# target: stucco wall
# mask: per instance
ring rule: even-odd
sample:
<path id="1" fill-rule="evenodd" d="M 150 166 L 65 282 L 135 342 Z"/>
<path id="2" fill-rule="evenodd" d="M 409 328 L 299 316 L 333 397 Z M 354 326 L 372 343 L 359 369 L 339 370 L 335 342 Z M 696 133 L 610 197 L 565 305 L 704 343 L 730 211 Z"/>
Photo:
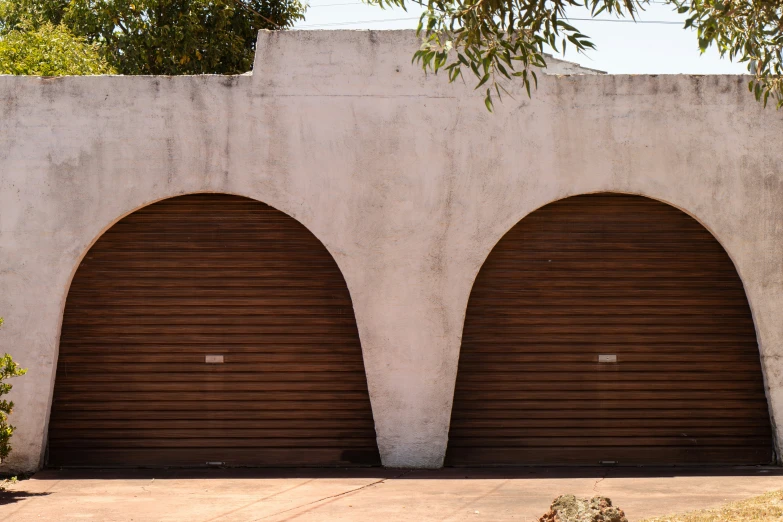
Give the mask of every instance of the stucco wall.
<path id="1" fill-rule="evenodd" d="M 471 286 L 484 259 L 501 236 L 525 215 L 551 201 L 581 193 L 612 191 L 645 195 L 680 207 L 703 223 L 727 249 L 742 278 L 754 314 L 773 421 L 783 417 L 783 117 L 773 109 L 763 110 L 747 91 L 744 76 L 543 76 L 531 101 L 518 89 L 489 115 L 471 81 L 449 85 L 444 76 L 426 76 L 409 60 L 417 45 L 411 32 L 323 32 L 261 33 L 254 74 L 235 77 L 104 77 L 51 79 L 0 77 L 0 313 L 7 321 L 0 333 L 0 350 L 11 353 L 30 373 L 14 382 L 14 449 L 6 470 L 35 470 L 42 462 L 63 308 L 73 273 L 91 244 L 119 218 L 154 201 L 184 193 L 223 192 L 256 198 L 299 219 L 328 247 L 345 275 L 356 312 L 381 453 L 386 466 L 440 466 L 445 451 L 463 319 Z M 569 64 L 554 64 L 553 73 L 580 72 Z"/>

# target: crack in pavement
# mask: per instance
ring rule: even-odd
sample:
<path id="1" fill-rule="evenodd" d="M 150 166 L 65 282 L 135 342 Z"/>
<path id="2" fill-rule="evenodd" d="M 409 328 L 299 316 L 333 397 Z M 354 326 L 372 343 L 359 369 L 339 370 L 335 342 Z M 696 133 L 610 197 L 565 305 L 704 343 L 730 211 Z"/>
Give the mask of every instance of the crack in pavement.
<path id="1" fill-rule="evenodd" d="M 312 482 L 315 479 L 310 479 L 291 487 L 256 500 L 242 506 L 223 513 L 219 515 L 213 517 L 203 522 L 211 522 L 227 516 L 247 508 L 260 502 L 264 501 L 293 490 Z"/>
<path id="2" fill-rule="evenodd" d="M 466 509 L 467 509 L 478 501 L 483 499 L 494 493 L 509 482 L 509 479 L 507 479 L 502 481 L 502 482 L 485 493 L 476 497 L 465 503 L 457 510 L 447 515 L 445 518 L 441 519 L 441 522 L 444 522 L 451 518 L 455 517 Z"/>
<path id="3" fill-rule="evenodd" d="M 346 491 L 332 495 L 327 496 L 295 507 L 274 513 L 253 520 L 250 522 L 255 522 L 277 516 L 315 504 L 328 500 L 338 498 L 388 481 L 398 479 L 414 471 L 413 469 L 409 469 L 398 475 L 381 479 L 371 483 Z"/>
<path id="4" fill-rule="evenodd" d="M 593 486 L 593 492 L 598 494 L 599 493 L 597 489 L 598 484 L 607 478 L 609 472 L 608 470 L 604 472 L 603 476 L 597 480 L 595 482 Z"/>

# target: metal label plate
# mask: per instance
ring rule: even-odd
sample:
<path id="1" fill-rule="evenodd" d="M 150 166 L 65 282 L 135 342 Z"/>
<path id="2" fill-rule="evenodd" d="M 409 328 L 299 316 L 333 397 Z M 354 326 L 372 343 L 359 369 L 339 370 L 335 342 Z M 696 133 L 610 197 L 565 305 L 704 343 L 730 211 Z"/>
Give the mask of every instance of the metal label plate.
<path id="1" fill-rule="evenodd" d="M 220 364 L 224 363 L 224 356 L 222 355 L 206 355 L 205 358 L 205 362 L 208 364 Z"/>
<path id="2" fill-rule="evenodd" d="M 616 354 L 599 354 L 598 357 L 598 362 L 601 363 L 615 363 L 617 362 L 617 358 Z"/>

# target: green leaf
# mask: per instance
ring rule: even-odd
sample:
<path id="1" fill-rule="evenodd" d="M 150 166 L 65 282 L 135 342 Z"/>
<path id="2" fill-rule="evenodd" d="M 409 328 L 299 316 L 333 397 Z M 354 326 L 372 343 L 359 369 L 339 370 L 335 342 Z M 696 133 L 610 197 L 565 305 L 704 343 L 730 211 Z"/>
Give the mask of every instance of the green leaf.
<path id="1" fill-rule="evenodd" d="M 83 38 L 75 36 L 63 25 L 56 26 L 49 22 L 45 22 L 36 29 L 28 30 L 13 30 L 0 37 L 0 74 L 53 76 L 103 74 L 112 74 L 116 72 L 101 55 L 97 46 L 89 43 Z"/>
<path id="2" fill-rule="evenodd" d="M 85 50 L 86 55 L 104 61 L 96 70 L 109 69 L 124 74 L 240 74 L 251 70 L 258 32 L 263 29 L 278 30 L 289 28 L 296 22 L 303 19 L 306 5 L 298 0 L 5 0 L 0 0 L 0 35 L 9 33 L 11 29 L 24 27 L 22 32 L 33 33 L 40 30 L 47 22 L 83 40 L 92 50 Z M 405 5 L 403 0 L 369 0 L 376 5 Z M 49 45 L 60 45 L 61 40 L 49 39 Z M 82 69 L 85 74 L 93 74 L 95 69 Z M 53 65 L 56 61 L 51 53 L 52 59 L 47 62 Z"/>

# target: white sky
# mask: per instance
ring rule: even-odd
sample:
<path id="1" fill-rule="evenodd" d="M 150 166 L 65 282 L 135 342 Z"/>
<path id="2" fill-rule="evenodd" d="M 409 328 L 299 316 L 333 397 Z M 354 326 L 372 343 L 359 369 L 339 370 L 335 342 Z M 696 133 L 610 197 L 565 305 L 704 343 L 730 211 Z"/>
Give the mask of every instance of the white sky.
<path id="1" fill-rule="evenodd" d="M 563 59 L 579 63 L 585 66 L 617 74 L 742 74 L 746 73 L 745 65 L 721 59 L 714 50 L 702 56 L 699 52 L 695 32 L 681 28 L 685 16 L 672 11 L 671 7 L 657 3 L 651 5 L 638 19 L 643 22 L 676 22 L 671 24 L 645 23 L 638 24 L 612 21 L 572 21 L 583 33 L 591 36 L 597 48 L 585 56 L 569 50 Z M 305 21 L 298 23 L 294 28 L 303 29 L 416 29 L 419 10 L 404 11 L 399 9 L 385 10 L 364 4 L 359 0 L 310 0 L 310 7 L 307 12 Z M 572 18 L 590 18 L 586 10 L 574 10 L 568 15 Z"/>

